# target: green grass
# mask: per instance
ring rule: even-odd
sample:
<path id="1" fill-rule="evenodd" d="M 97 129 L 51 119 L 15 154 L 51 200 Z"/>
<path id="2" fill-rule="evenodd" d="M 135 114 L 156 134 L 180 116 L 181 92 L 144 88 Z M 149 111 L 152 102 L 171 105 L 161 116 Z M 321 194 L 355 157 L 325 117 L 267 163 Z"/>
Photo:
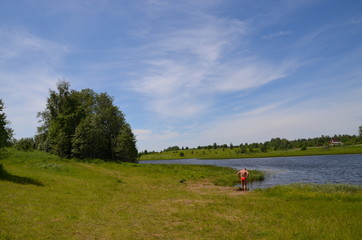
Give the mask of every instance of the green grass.
<path id="1" fill-rule="evenodd" d="M 39 152 L 19 152 L 9 148 L 6 158 L 0 160 L 3 167 L 0 173 L 0 239 L 241 239 L 358 239 L 362 234 L 360 224 L 362 217 L 362 190 L 360 186 L 335 185 L 298 185 L 278 186 L 270 189 L 247 192 L 234 191 L 236 187 L 224 187 L 214 185 L 219 181 L 219 185 L 230 184 L 235 178 L 236 172 L 232 169 L 207 166 L 172 165 L 152 165 L 125 163 L 107 163 L 97 160 L 92 163 L 75 162 Z M 183 184 L 179 180 L 186 180 Z"/>
<path id="2" fill-rule="evenodd" d="M 318 155 L 348 154 L 362 154 L 362 145 L 351 145 L 349 146 L 323 147 L 310 147 L 305 150 L 297 149 L 270 151 L 266 152 L 244 153 L 240 153 L 238 148 L 234 147 L 233 149 L 228 148 L 222 149 L 192 149 L 173 151 L 168 151 L 157 153 L 151 153 L 140 156 L 140 160 L 153 160 L 176 159 L 187 159 L 191 158 L 206 159 L 221 159 L 244 158 L 250 158 L 273 157 L 303 156 Z"/>

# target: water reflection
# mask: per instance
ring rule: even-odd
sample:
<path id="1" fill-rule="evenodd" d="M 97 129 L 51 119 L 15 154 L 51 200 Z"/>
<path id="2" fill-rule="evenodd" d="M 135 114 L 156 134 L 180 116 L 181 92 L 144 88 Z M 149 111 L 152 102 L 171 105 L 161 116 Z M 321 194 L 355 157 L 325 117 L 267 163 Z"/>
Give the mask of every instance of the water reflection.
<path id="1" fill-rule="evenodd" d="M 316 183 L 320 184 L 327 183 L 338 183 L 362 185 L 362 154 L 355 154 L 351 155 L 335 155 L 313 156 L 291 157 L 265 158 L 231 159 L 216 159 L 209 160 L 191 159 L 169 160 L 140 161 L 141 164 L 188 164 L 221 166 L 234 168 L 236 170 L 243 168 L 259 170 L 266 172 L 266 176 L 264 181 L 251 183 L 250 189 L 263 188 L 279 185 L 295 183 Z"/>

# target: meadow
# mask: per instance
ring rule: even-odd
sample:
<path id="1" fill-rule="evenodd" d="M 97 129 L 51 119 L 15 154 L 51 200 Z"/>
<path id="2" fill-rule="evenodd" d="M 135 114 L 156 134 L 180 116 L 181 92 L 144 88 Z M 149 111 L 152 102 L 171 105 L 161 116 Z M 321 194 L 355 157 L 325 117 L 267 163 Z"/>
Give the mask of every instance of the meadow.
<path id="1" fill-rule="evenodd" d="M 274 157 L 303 156 L 318 155 L 348 154 L 362 154 L 362 145 L 345 145 L 347 146 L 323 147 L 309 147 L 305 150 L 301 150 L 300 148 L 296 148 L 287 150 L 271 150 L 264 152 L 256 151 L 252 153 L 249 152 L 245 153 L 240 153 L 240 150 L 237 146 L 232 149 L 228 148 L 206 149 L 186 149 L 174 151 L 169 151 L 157 152 L 145 154 L 140 157 L 140 160 L 154 160 L 177 159 L 188 159 L 192 158 L 205 159 L 221 159 L 244 158 L 251 158 Z"/>
<path id="2" fill-rule="evenodd" d="M 232 186 L 235 182 L 236 174 L 233 169 L 207 166 L 165 165 L 153 165 L 129 163 L 112 163 L 95 160 L 85 162 L 63 159 L 41 152 L 22 152 L 8 148 L 6 156 L 0 160 L 0 239 L 241 239 L 358 239 L 362 234 L 360 226 L 362 215 L 362 187 L 345 185 L 299 185 L 278 186 L 269 189 L 246 192 L 236 191 L 236 187 Z"/>

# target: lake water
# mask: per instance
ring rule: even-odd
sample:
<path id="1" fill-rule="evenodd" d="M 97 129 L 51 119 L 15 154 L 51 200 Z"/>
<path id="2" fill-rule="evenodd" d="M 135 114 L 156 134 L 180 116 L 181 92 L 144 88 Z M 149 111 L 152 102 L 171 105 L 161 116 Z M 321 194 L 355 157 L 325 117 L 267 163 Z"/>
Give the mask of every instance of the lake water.
<path id="1" fill-rule="evenodd" d="M 265 180 L 261 182 L 254 182 L 249 185 L 249 189 L 264 188 L 276 185 L 280 185 L 296 183 L 315 183 L 319 184 L 330 183 L 340 183 L 347 184 L 362 185 L 362 154 L 352 154 L 348 155 L 332 155 L 312 156 L 290 157 L 258 158 L 236 159 L 190 159 L 168 160 L 140 161 L 141 164 L 184 164 L 211 165 L 235 168 L 233 169 L 237 170 L 244 168 L 263 171 L 266 173 Z"/>

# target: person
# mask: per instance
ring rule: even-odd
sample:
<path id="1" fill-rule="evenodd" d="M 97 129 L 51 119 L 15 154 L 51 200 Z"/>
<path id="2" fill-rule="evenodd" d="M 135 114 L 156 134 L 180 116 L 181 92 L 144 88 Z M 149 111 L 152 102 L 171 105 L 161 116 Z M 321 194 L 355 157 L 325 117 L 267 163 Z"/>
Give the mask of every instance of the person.
<path id="1" fill-rule="evenodd" d="M 242 191 L 246 191 L 247 189 L 247 180 L 249 176 L 249 172 L 248 172 L 245 167 L 244 169 L 240 170 L 237 174 L 240 179 L 241 183 L 241 189 Z"/>

